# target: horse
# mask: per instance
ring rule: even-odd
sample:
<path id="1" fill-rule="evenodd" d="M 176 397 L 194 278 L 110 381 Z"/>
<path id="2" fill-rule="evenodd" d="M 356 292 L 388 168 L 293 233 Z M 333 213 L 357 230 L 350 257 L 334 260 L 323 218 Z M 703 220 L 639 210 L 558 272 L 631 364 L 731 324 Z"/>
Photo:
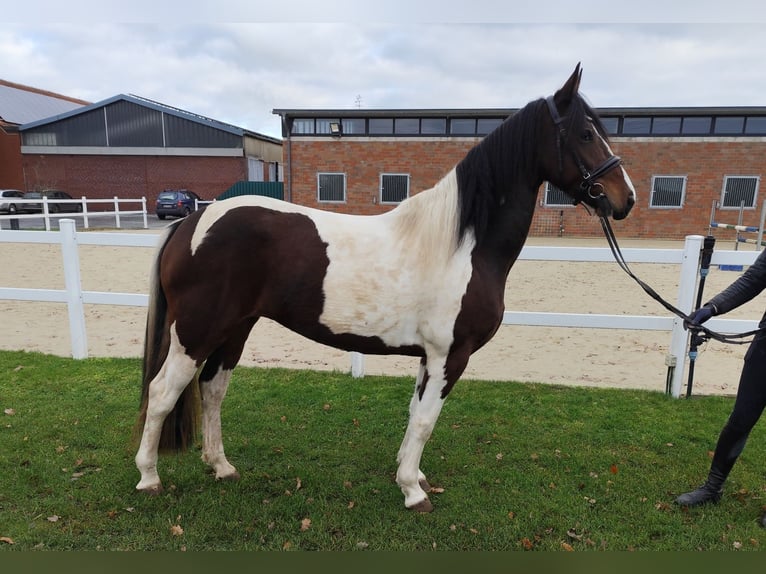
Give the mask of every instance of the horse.
<path id="1" fill-rule="evenodd" d="M 301 335 L 331 347 L 368 354 L 398 354 L 420 358 L 407 426 L 397 457 L 396 481 L 404 496 L 405 507 L 418 512 L 432 512 L 428 480 L 420 468 L 421 457 L 447 396 L 466 367 L 470 356 L 492 338 L 503 319 L 505 281 L 528 236 L 540 186 L 547 180 L 603 218 L 624 219 L 635 203 L 636 191 L 620 160 L 609 147 L 608 136 L 596 113 L 579 93 L 582 72 L 579 64 L 555 95 L 529 102 L 476 144 L 434 187 L 414 194 L 386 213 L 366 216 L 334 213 L 261 196 L 244 196 L 216 202 L 170 225 L 160 240 L 152 268 L 143 363 L 142 400 L 136 428 L 141 435 L 135 462 L 141 476 L 135 489 L 153 494 L 163 491 L 157 468 L 159 451 L 187 449 L 196 439 L 201 418 L 202 460 L 214 470 L 216 480 L 237 480 L 241 477 L 224 453 L 221 426 L 221 405 L 251 329 L 264 316 Z"/>

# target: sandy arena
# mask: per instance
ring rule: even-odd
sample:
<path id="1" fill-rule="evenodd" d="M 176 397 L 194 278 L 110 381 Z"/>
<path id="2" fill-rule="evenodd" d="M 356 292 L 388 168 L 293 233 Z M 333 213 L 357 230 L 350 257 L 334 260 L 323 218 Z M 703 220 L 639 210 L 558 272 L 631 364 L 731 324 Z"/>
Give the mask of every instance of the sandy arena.
<path id="1" fill-rule="evenodd" d="M 665 359 L 670 341 L 670 332 L 509 326 L 503 325 L 490 343 L 472 357 L 462 379 L 511 380 L 602 387 L 647 389 L 664 392 L 667 373 Z M 506 310 L 641 315 L 667 315 L 666 310 L 648 296 L 614 263 L 590 263 L 518 261 L 511 271 L 506 290 Z M 71 357 L 67 312 L 65 304 L 0 300 L 0 349 L 25 350 Z M 305 339 L 264 318 L 257 323 L 249 339 L 242 358 L 242 365 L 349 371 L 350 355 Z M 152 248 L 82 246 L 80 252 L 83 290 L 147 293 Z M 87 305 L 86 324 L 90 357 L 141 357 L 146 308 L 99 305 Z M 64 282 L 59 245 L 0 243 L 0 287 L 64 289 Z M 734 394 L 746 346 L 709 342 L 701 348 L 695 372 L 694 394 Z M 631 269 L 670 302 L 675 304 L 679 269 L 676 265 L 632 264 Z M 415 375 L 418 359 L 409 357 L 367 357 L 365 365 L 366 374 Z M 712 267 L 705 286 L 706 300 L 737 278 L 740 273 Z M 606 247 L 605 239 L 571 239 L 529 238 L 528 245 L 571 245 Z M 758 319 L 764 310 L 763 295 L 729 314 L 729 318 Z M 621 240 L 622 247 L 681 248 L 684 242 Z M 716 249 L 733 249 L 731 242 L 717 245 Z"/>

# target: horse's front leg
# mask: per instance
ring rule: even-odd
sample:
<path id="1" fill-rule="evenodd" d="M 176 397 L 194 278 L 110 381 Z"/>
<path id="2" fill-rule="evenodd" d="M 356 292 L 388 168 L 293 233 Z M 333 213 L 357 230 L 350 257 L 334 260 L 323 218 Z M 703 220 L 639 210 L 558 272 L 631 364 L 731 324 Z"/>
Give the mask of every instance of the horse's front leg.
<path id="1" fill-rule="evenodd" d="M 405 497 L 405 507 L 421 512 L 431 512 L 433 508 L 427 493 L 430 489 L 425 475 L 420 469 L 420 462 L 425 444 L 430 437 L 441 410 L 444 400 L 440 394 L 446 382 L 443 377 L 430 377 L 425 360 L 421 362 L 413 396 L 410 403 L 409 421 L 405 435 L 397 456 L 398 466 L 396 479 Z M 443 359 L 440 366 L 434 370 L 439 373 L 444 373 Z"/>

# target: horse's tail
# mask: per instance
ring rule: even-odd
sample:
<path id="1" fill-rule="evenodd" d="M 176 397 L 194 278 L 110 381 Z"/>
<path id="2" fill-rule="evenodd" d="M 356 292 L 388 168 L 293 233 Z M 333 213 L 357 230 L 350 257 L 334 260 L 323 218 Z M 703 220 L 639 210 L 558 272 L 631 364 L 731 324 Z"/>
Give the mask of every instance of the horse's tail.
<path id="1" fill-rule="evenodd" d="M 168 355 L 170 344 L 169 326 L 167 322 L 167 299 L 160 281 L 161 258 L 166 247 L 182 219 L 169 226 L 161 240 L 157 250 L 150 275 L 150 288 L 146 327 L 142 372 L 142 388 L 140 409 L 135 428 L 135 437 L 140 438 L 146 418 L 150 383 L 158 374 Z M 187 385 L 171 411 L 165 418 L 160 438 L 159 450 L 164 452 L 186 450 L 192 443 L 197 434 L 201 406 L 198 380 L 196 374 L 194 379 Z"/>

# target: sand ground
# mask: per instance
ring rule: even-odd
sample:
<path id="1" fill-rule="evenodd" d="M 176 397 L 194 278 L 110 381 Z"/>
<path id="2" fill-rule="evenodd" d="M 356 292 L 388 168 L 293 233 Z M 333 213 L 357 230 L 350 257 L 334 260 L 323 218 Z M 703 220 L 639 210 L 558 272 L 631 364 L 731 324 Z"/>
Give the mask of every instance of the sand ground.
<path id="1" fill-rule="evenodd" d="M 670 341 L 670 332 L 513 326 L 502 325 L 491 342 L 473 356 L 462 379 L 517 380 L 601 387 L 631 388 L 664 391 L 667 372 L 665 359 Z M 518 261 L 511 271 L 506 290 L 506 310 L 644 315 L 666 315 L 667 311 L 651 299 L 614 263 L 593 263 Z M 70 357 L 71 353 L 66 306 L 62 304 L 0 300 L 0 348 L 7 350 L 29 350 Z M 266 319 L 257 323 L 247 343 L 241 363 L 250 366 L 271 366 L 349 371 L 349 354 L 311 342 Z M 146 293 L 153 250 L 145 248 L 82 246 L 80 253 L 83 290 Z M 89 356 L 137 357 L 141 356 L 146 308 L 90 305 L 85 306 Z M 62 289 L 64 285 L 60 249 L 57 245 L 0 243 L 0 286 L 13 287 Z M 694 394 L 735 394 L 745 346 L 709 342 L 702 348 L 695 368 Z M 679 269 L 677 265 L 633 264 L 632 270 L 671 302 L 675 303 Z M 418 359 L 394 356 L 383 357 L 366 356 L 366 374 L 416 374 Z M 706 299 L 729 285 L 740 273 L 712 268 L 705 285 Z M 529 239 L 528 245 L 576 245 L 606 247 L 604 239 Z M 765 299 L 761 296 L 729 314 L 731 318 L 758 319 L 763 311 Z M 622 247 L 682 248 L 682 241 L 621 241 Z M 717 249 L 732 249 L 734 245 L 718 244 Z"/>

